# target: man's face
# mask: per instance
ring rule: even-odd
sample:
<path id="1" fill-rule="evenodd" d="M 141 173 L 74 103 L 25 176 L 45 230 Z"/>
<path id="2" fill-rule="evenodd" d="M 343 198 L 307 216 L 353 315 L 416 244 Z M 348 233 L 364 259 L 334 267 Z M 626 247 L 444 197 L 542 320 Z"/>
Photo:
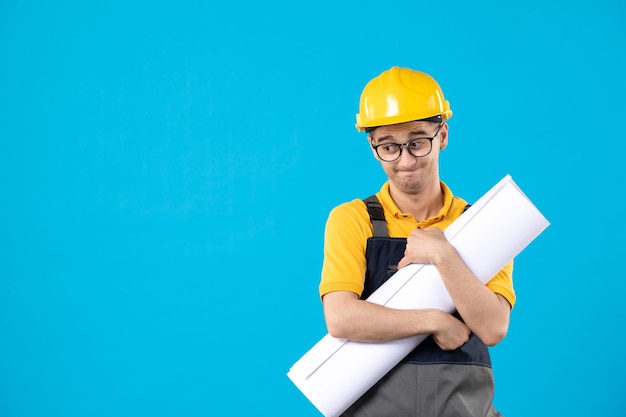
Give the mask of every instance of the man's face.
<path id="1" fill-rule="evenodd" d="M 372 146 L 381 145 L 379 152 L 385 145 L 394 144 L 402 145 L 414 141 L 422 141 L 426 138 L 432 138 L 436 133 L 436 137 L 432 141 L 432 148 L 428 155 L 416 157 L 409 153 L 406 146 L 402 146 L 399 158 L 391 162 L 383 161 L 373 148 L 374 155 L 381 163 L 383 169 L 390 181 L 392 187 L 403 193 L 415 194 L 420 192 L 434 181 L 439 181 L 438 160 L 440 151 L 446 147 L 447 141 L 448 125 L 444 123 L 440 125 L 436 123 L 419 121 L 414 121 L 379 127 L 370 133 L 370 142 Z M 420 152 L 413 151 L 418 155 Z"/>

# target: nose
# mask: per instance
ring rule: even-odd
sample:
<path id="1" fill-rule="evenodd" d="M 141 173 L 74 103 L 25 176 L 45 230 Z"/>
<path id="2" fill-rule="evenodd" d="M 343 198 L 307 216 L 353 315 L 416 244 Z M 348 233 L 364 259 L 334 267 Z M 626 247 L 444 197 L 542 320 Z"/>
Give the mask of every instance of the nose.
<path id="1" fill-rule="evenodd" d="M 400 156 L 397 161 L 397 165 L 401 167 L 409 167 L 415 164 L 417 160 L 417 157 L 415 157 L 409 153 L 408 148 L 408 144 L 404 144 L 401 149 L 402 149 Z"/>

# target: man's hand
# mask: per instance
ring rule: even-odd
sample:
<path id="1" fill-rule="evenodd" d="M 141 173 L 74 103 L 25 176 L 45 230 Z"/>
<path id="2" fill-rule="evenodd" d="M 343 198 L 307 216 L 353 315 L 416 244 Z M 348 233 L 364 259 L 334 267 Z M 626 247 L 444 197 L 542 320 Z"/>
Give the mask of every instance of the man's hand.
<path id="1" fill-rule="evenodd" d="M 412 263 L 427 264 L 435 264 L 437 260 L 444 258 L 446 252 L 452 248 L 441 230 L 436 227 L 432 227 L 424 230 L 418 229 L 414 229 L 410 236 L 407 237 L 407 243 L 404 256 L 398 263 L 398 269 Z"/>
<path id="2" fill-rule="evenodd" d="M 437 329 L 433 334 L 434 340 L 441 349 L 446 350 L 453 350 L 458 348 L 465 344 L 469 339 L 471 332 L 470 328 L 464 323 L 453 316 L 442 311 L 438 318 Z"/>

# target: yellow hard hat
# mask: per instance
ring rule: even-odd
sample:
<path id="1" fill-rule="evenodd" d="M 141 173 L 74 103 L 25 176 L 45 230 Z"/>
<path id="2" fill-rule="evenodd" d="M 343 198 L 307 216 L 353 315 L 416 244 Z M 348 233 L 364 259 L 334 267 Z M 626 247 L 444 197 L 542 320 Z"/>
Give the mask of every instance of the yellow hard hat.
<path id="1" fill-rule="evenodd" d="M 443 93 L 436 80 L 426 73 L 406 68 L 394 66 L 373 79 L 363 89 L 360 100 L 360 112 L 356 116 L 356 128 L 361 131 L 374 127 L 425 119 L 440 115 L 442 121 L 450 119 L 452 115 L 449 103 L 444 97 Z"/>

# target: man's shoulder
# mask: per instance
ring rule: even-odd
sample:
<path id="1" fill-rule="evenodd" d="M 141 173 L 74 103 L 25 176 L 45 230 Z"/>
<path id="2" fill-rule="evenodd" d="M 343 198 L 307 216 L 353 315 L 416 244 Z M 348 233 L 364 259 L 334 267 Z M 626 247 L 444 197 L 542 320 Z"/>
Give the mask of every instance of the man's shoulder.
<path id="1" fill-rule="evenodd" d="M 355 199 L 341 203 L 335 206 L 331 211 L 331 213 L 353 213 L 357 212 L 359 213 L 365 210 L 366 212 L 366 207 L 364 199 L 359 198 L 355 198 Z"/>
<path id="2" fill-rule="evenodd" d="M 329 223 L 341 228 L 345 227 L 356 226 L 360 228 L 369 227 L 370 221 L 368 212 L 364 200 L 360 198 L 355 198 L 355 199 L 341 203 L 332 208 L 329 214 L 328 219 Z"/>
<path id="3" fill-rule="evenodd" d="M 358 197 L 353 200 L 344 202 L 336 206 L 330 211 L 326 225 L 326 231 L 337 237 L 340 236 L 353 236 L 355 233 L 360 239 L 371 236 L 372 232 L 372 226 L 365 202 Z"/>

